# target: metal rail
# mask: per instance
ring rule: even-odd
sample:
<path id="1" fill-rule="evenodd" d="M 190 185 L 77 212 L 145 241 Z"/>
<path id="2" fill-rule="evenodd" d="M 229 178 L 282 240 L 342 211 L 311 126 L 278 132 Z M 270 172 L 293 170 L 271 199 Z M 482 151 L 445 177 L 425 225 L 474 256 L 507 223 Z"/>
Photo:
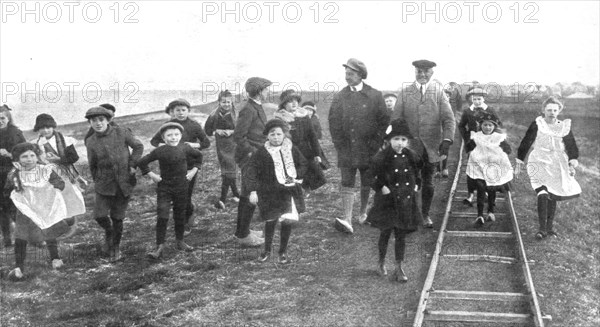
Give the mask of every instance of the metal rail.
<path id="1" fill-rule="evenodd" d="M 514 207 L 510 191 L 507 192 L 505 201 L 510 212 L 499 215 L 502 216 L 510 215 L 513 232 L 485 232 L 463 231 L 447 231 L 448 219 L 452 214 L 453 218 L 470 218 L 472 214 L 463 212 L 459 213 L 452 213 L 452 203 L 458 201 L 454 198 L 457 193 L 464 194 L 463 190 L 457 191 L 457 186 L 465 184 L 460 182 L 464 143 L 461 143 L 457 166 L 435 248 L 419 300 L 413 323 L 413 327 L 421 327 L 424 321 L 492 322 L 512 324 L 516 323 L 533 325 L 537 327 L 546 327 L 551 320 L 551 316 L 542 316 L 531 274 Z M 495 292 L 448 290 L 433 290 L 433 284 L 440 259 L 445 257 L 451 259 L 494 262 L 500 263 L 521 264 L 527 290 L 523 293 Z M 518 258 L 477 255 L 442 255 L 443 242 L 446 236 L 450 237 L 500 239 L 514 238 Z M 438 299 L 462 301 L 484 300 L 493 301 L 504 301 L 527 300 L 530 305 L 530 314 L 516 313 L 480 312 L 431 310 L 427 307 L 431 299 Z"/>

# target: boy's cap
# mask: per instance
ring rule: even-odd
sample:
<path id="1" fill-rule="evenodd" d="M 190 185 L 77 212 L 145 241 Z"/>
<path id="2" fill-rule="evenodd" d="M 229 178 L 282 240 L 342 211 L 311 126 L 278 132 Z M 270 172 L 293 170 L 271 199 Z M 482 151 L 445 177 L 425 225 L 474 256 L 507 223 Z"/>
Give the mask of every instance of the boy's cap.
<path id="1" fill-rule="evenodd" d="M 425 69 L 429 69 L 437 66 L 435 62 L 423 59 L 421 60 L 417 60 L 412 62 L 412 65 L 417 68 Z"/>
<path id="2" fill-rule="evenodd" d="M 116 111 L 116 107 L 108 103 L 104 103 L 106 104 L 102 104 L 99 106 L 107 109 L 113 112 L 114 114 Z"/>
<path id="3" fill-rule="evenodd" d="M 487 96 L 487 91 L 481 87 L 478 86 L 470 88 L 467 92 L 466 97 L 473 96 L 471 95 L 479 96 L 483 96 L 483 97 Z"/>
<path id="4" fill-rule="evenodd" d="M 44 113 L 42 113 L 36 117 L 36 121 L 34 126 L 33 131 L 36 132 L 42 128 L 47 127 L 57 128 L 57 123 L 51 115 Z"/>
<path id="5" fill-rule="evenodd" d="M 11 153 L 13 161 L 15 162 L 19 161 L 19 157 L 24 153 L 31 150 L 32 151 L 37 155 L 39 156 L 40 152 L 38 145 L 33 143 L 23 142 L 25 143 L 20 143 L 14 146 Z"/>
<path id="6" fill-rule="evenodd" d="M 184 128 L 181 124 L 174 122 L 168 122 L 160 126 L 159 130 L 159 134 L 163 135 L 162 134 L 168 129 L 178 128 L 183 134 Z"/>
<path id="7" fill-rule="evenodd" d="M 96 107 L 94 107 L 87 110 L 85 115 L 85 119 L 89 119 L 96 116 L 104 116 L 108 119 L 112 119 L 113 115 L 112 111 L 100 106 Z"/>
<path id="8" fill-rule="evenodd" d="M 270 120 L 265 124 L 265 128 L 263 132 L 264 135 L 268 135 L 270 130 L 274 129 L 272 128 L 280 127 L 284 133 L 288 131 L 289 131 L 289 124 L 284 121 L 280 119 L 275 118 Z"/>
<path id="9" fill-rule="evenodd" d="M 365 64 L 361 61 L 357 59 L 353 58 L 349 58 L 346 64 L 343 64 L 343 67 L 352 69 L 353 70 L 357 72 L 362 79 L 366 79 L 368 75 L 367 69 Z"/>
<path id="10" fill-rule="evenodd" d="M 386 130 L 386 134 L 384 138 L 389 139 L 395 136 L 405 136 L 408 138 L 412 138 L 412 133 L 411 135 L 408 125 L 408 123 L 404 120 L 400 118 L 392 121 Z"/>
<path id="11" fill-rule="evenodd" d="M 493 123 L 497 126 L 499 126 L 500 120 L 498 116 L 492 112 L 489 112 L 485 111 L 483 112 L 479 112 L 476 116 L 477 122 L 480 124 L 486 121 L 492 122 Z"/>
<path id="12" fill-rule="evenodd" d="M 256 93 L 268 87 L 273 83 L 267 79 L 260 77 L 251 77 L 246 81 L 245 85 L 245 89 L 247 93 Z"/>
<path id="13" fill-rule="evenodd" d="M 396 98 L 397 100 L 397 96 L 395 94 L 391 93 L 388 93 L 383 96 L 384 99 L 390 97 Z"/>
<path id="14" fill-rule="evenodd" d="M 165 111 L 168 115 L 169 114 L 171 110 L 178 106 L 184 106 L 190 109 L 191 107 L 190 103 L 186 100 L 181 98 L 170 102 L 165 109 Z"/>

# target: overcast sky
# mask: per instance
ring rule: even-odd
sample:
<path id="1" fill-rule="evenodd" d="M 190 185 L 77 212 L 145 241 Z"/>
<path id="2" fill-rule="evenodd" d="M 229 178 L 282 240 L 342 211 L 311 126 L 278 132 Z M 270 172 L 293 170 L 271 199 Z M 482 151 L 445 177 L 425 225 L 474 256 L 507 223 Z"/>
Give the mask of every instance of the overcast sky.
<path id="1" fill-rule="evenodd" d="M 93 81 L 106 90 L 117 83 L 135 83 L 139 89 L 199 89 L 212 83 L 222 84 L 231 89 L 251 76 L 263 76 L 282 85 L 296 83 L 304 90 L 310 88 L 327 88 L 327 83 L 345 85 L 342 64 L 352 56 L 366 63 L 369 73 L 366 82 L 379 89 L 398 89 L 401 85 L 414 80 L 413 60 L 425 58 L 437 62 L 434 78 L 446 83 L 452 81 L 462 83 L 474 80 L 507 84 L 534 82 L 540 84 L 577 81 L 595 85 L 599 84 L 600 36 L 598 1 L 569 1 L 505 2 L 427 2 L 425 8 L 418 2 L 366 1 L 308 2 L 227 2 L 224 9 L 221 2 L 179 1 L 153 1 L 121 2 L 115 5 L 113 1 L 85 2 L 28 2 L 24 9 L 20 1 L 3 1 L 0 31 L 0 79 L 5 93 L 7 85 L 32 85 L 37 82 L 43 87 L 55 82 L 63 87 L 71 82 L 77 88 Z M 423 17 L 424 8 L 430 12 Z"/>

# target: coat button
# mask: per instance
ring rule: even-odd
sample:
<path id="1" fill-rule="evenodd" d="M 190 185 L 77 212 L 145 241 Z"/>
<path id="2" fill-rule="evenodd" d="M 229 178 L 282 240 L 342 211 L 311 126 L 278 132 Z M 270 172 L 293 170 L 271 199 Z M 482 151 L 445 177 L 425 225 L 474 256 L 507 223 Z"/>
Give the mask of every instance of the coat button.
<path id="1" fill-rule="evenodd" d="M 399 186 L 399 183 L 396 183 L 396 186 Z"/>
<path id="2" fill-rule="evenodd" d="M 396 156 L 398 155 L 394 155 L 394 158 L 398 157 Z"/>
<path id="3" fill-rule="evenodd" d="M 398 172 L 398 169 L 395 169 L 395 172 Z"/>
<path id="4" fill-rule="evenodd" d="M 405 155 L 402 155 L 402 157 L 405 157 Z"/>
<path id="5" fill-rule="evenodd" d="M 408 172 L 408 169 L 405 169 L 404 172 Z"/>
<path id="6" fill-rule="evenodd" d="M 408 181 L 406 184 L 407 185 L 409 185 Z"/>
<path id="7" fill-rule="evenodd" d="M 410 195 L 406 197 L 408 198 L 409 199 L 410 199 Z"/>

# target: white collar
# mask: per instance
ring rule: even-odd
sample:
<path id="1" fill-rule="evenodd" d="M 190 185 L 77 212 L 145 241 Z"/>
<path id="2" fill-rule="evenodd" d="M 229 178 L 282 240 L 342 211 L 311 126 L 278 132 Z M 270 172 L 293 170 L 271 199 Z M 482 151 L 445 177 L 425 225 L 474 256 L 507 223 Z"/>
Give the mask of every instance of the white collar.
<path id="1" fill-rule="evenodd" d="M 253 99 L 255 98 L 250 98 L 250 99 L 259 105 L 262 105 L 262 101 L 261 100 Z"/>
<path id="2" fill-rule="evenodd" d="M 362 91 L 364 84 L 362 81 L 360 83 L 354 86 L 350 86 L 349 84 L 349 86 L 352 91 L 352 87 L 353 87 L 357 90 L 355 91 L 358 92 Z"/>
<path id="3" fill-rule="evenodd" d="M 479 107 L 482 108 L 484 110 L 486 110 L 488 107 L 489 106 L 485 103 L 484 103 Z M 474 111 L 475 107 L 472 103 L 471 106 L 468 108 L 472 111 Z"/>
<path id="4" fill-rule="evenodd" d="M 423 84 L 423 94 L 425 94 L 426 93 L 428 88 L 432 81 L 431 80 L 425 84 Z M 417 89 L 420 90 L 422 84 L 421 84 L 417 81 L 415 81 L 414 84 Z"/>

